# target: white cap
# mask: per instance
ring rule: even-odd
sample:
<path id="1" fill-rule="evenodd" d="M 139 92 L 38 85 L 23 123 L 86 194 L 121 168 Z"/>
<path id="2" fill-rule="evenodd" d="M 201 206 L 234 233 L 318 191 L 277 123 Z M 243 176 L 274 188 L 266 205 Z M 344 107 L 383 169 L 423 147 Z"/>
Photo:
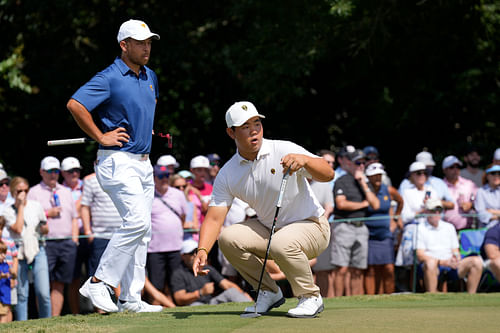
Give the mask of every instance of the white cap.
<path id="1" fill-rule="evenodd" d="M 443 208 L 442 201 L 438 199 L 434 198 L 430 198 L 426 200 L 425 204 L 425 208 L 428 210 L 435 210 L 438 208 Z"/>
<path id="2" fill-rule="evenodd" d="M 210 168 L 210 165 L 209 160 L 206 156 L 200 155 L 199 155 L 195 157 L 190 161 L 190 168 Z"/>
<path id="3" fill-rule="evenodd" d="M 159 35 L 151 32 L 148 26 L 145 22 L 139 20 L 135 20 L 131 19 L 123 23 L 120 27 L 117 37 L 118 43 L 125 39 L 130 38 L 141 41 L 153 37 L 156 39 L 160 39 Z"/>
<path id="4" fill-rule="evenodd" d="M 427 166 L 435 166 L 436 164 L 433 159 L 432 154 L 426 151 L 423 151 L 416 155 L 416 161 L 424 163 Z"/>
<path id="5" fill-rule="evenodd" d="M 451 155 L 446 157 L 445 158 L 442 163 L 442 168 L 444 169 L 452 166 L 456 164 L 457 164 L 460 166 L 464 165 L 462 163 L 456 156 Z"/>
<path id="6" fill-rule="evenodd" d="M 367 166 L 365 173 L 366 173 L 366 176 L 372 176 L 382 174 L 382 175 L 385 174 L 384 168 L 382 164 L 380 163 L 373 163 Z"/>
<path id="7" fill-rule="evenodd" d="M 191 253 L 192 252 L 196 249 L 198 248 L 198 243 L 192 239 L 187 239 L 182 242 L 182 245 L 180 251 L 181 254 Z"/>
<path id="8" fill-rule="evenodd" d="M 237 127 L 242 125 L 249 119 L 253 117 L 257 116 L 261 118 L 265 118 L 265 116 L 258 113 L 258 112 L 254 105 L 250 102 L 242 101 L 244 102 L 237 102 L 232 105 L 227 111 L 225 116 L 227 127 L 230 128 L 234 126 Z"/>
<path id="9" fill-rule="evenodd" d="M 4 169 L 0 169 L 0 180 L 9 179 L 11 178 L 7 175 L 7 174 Z"/>
<path id="10" fill-rule="evenodd" d="M 409 172 L 413 172 L 417 171 L 424 170 L 426 169 L 426 165 L 424 163 L 417 161 L 411 164 L 409 168 Z"/>
<path id="11" fill-rule="evenodd" d="M 156 164 L 162 166 L 174 165 L 174 169 L 175 168 L 179 167 L 179 163 L 176 160 L 172 155 L 164 155 L 159 157 Z"/>
<path id="12" fill-rule="evenodd" d="M 500 148 L 497 148 L 494 153 L 493 160 L 500 160 Z"/>
<path id="13" fill-rule="evenodd" d="M 78 159 L 74 157 L 67 157 L 62 161 L 61 165 L 61 169 L 64 171 L 67 171 L 75 168 L 82 169 L 82 168 Z"/>
<path id="14" fill-rule="evenodd" d="M 60 169 L 60 163 L 58 159 L 52 156 L 46 156 L 41 162 L 41 169 L 43 170 Z"/>

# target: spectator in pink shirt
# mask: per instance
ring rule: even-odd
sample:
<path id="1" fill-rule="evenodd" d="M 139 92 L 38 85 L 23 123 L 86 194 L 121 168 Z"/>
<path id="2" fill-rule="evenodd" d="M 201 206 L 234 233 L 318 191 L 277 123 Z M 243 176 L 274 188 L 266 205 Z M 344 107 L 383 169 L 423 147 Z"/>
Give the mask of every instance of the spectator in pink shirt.
<path id="1" fill-rule="evenodd" d="M 75 262 L 77 253 L 78 233 L 77 214 L 71 191 L 66 187 L 58 183 L 60 171 L 60 163 L 58 159 L 52 156 L 46 156 L 41 163 L 40 174 L 43 180 L 31 189 L 28 194 L 28 199 L 38 201 L 41 205 L 47 217 L 47 222 L 49 229 L 48 238 L 46 244 L 46 249 L 49 268 L 51 291 L 52 316 L 59 316 L 63 307 L 64 299 L 64 285 L 72 282 Z"/>
<path id="2" fill-rule="evenodd" d="M 462 162 L 457 157 L 450 155 L 445 158 L 442 163 L 442 166 L 444 174 L 444 181 L 448 188 L 450 193 L 454 200 L 454 208 L 452 209 L 445 210 L 444 221 L 452 223 L 457 231 L 471 227 L 473 219 L 471 216 L 463 216 L 473 212 L 474 199 L 477 191 L 477 186 L 471 181 L 460 176 L 460 167 L 462 166 Z"/>
<path id="3" fill-rule="evenodd" d="M 187 201 L 184 192 L 176 188 L 169 185 L 169 171 L 167 166 L 157 165 L 154 168 L 155 196 L 153 203 L 151 215 L 152 225 L 152 237 L 148 247 L 147 261 L 146 266 L 149 279 L 154 287 L 170 297 L 170 278 L 173 272 L 182 265 L 180 250 L 182 246 L 184 230 L 183 225 L 187 210 Z"/>

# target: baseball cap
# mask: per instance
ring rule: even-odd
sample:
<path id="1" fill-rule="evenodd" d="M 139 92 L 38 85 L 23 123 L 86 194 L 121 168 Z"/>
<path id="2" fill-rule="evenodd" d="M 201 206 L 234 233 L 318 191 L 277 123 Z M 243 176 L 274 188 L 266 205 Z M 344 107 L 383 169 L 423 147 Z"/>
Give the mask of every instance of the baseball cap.
<path id="1" fill-rule="evenodd" d="M 78 159 L 74 157 L 67 157 L 62 161 L 61 165 L 61 169 L 64 171 L 67 171 L 75 168 L 82 169 L 82 168 Z"/>
<path id="2" fill-rule="evenodd" d="M 435 210 L 440 209 L 442 210 L 443 208 L 442 201 L 438 199 L 434 198 L 429 198 L 425 203 L 425 209 L 432 211 Z"/>
<path id="3" fill-rule="evenodd" d="M 208 168 L 210 167 L 210 163 L 208 158 L 202 155 L 198 155 L 191 160 L 190 164 L 190 168 Z"/>
<path id="4" fill-rule="evenodd" d="M 180 251 L 181 254 L 188 254 L 192 252 L 198 248 L 198 243 L 192 239 L 187 239 L 189 240 L 184 240 L 182 243 Z"/>
<path id="5" fill-rule="evenodd" d="M 488 168 L 485 172 L 487 173 L 496 172 L 500 171 L 500 165 L 493 165 L 492 167 Z"/>
<path id="6" fill-rule="evenodd" d="M 338 153 L 337 155 L 341 157 L 346 157 L 348 153 L 352 153 L 356 150 L 354 146 L 350 145 L 345 145 L 347 146 L 342 147 Z"/>
<path id="7" fill-rule="evenodd" d="M 9 179 L 11 178 L 7 175 L 7 174 L 4 169 L 0 169 L 0 180 Z"/>
<path id="8" fill-rule="evenodd" d="M 426 151 L 422 151 L 416 155 L 416 161 L 424 163 L 427 166 L 435 166 L 436 164 L 433 159 L 432 154 Z"/>
<path id="9" fill-rule="evenodd" d="M 493 159 L 496 160 L 500 160 L 500 148 L 497 148 L 494 153 Z"/>
<path id="10" fill-rule="evenodd" d="M 121 24 L 117 37 L 118 43 L 128 38 L 132 38 L 140 41 L 145 40 L 151 37 L 160 40 L 160 35 L 151 32 L 148 26 L 145 22 L 138 20 L 131 19 Z"/>
<path id="11" fill-rule="evenodd" d="M 366 157 L 362 150 L 358 149 L 355 149 L 354 152 L 348 152 L 345 156 L 350 160 L 354 162 L 358 160 Z"/>
<path id="12" fill-rule="evenodd" d="M 372 176 L 380 174 L 385 174 L 384 166 L 380 163 L 373 163 L 369 165 L 368 166 L 365 172 L 366 176 Z"/>
<path id="13" fill-rule="evenodd" d="M 211 153 L 213 154 L 208 154 L 207 157 L 208 158 L 210 163 L 212 163 L 216 161 L 220 161 L 220 156 L 216 153 Z"/>
<path id="14" fill-rule="evenodd" d="M 58 159 L 52 156 L 46 156 L 41 162 L 41 169 L 43 170 L 60 169 L 60 163 Z"/>
<path id="15" fill-rule="evenodd" d="M 169 175 L 169 172 L 166 166 L 162 165 L 155 165 L 154 168 L 154 175 L 158 176 L 159 175 Z"/>
<path id="16" fill-rule="evenodd" d="M 190 171 L 186 170 L 182 170 L 177 173 L 182 177 L 186 179 L 190 178 L 194 178 L 194 176 Z"/>
<path id="17" fill-rule="evenodd" d="M 226 122 L 228 128 L 235 126 L 236 127 L 243 125 L 247 120 L 253 117 L 257 116 L 261 118 L 265 118 L 265 116 L 258 113 L 258 112 L 254 105 L 251 102 L 244 101 L 240 102 L 235 102 L 227 111 L 225 116 Z"/>
<path id="18" fill-rule="evenodd" d="M 379 153 L 377 148 L 373 146 L 367 146 L 363 148 L 363 151 L 365 155 L 374 154 L 378 156 L 379 156 Z"/>
<path id="19" fill-rule="evenodd" d="M 409 172 L 414 172 L 424 170 L 426 170 L 426 165 L 424 163 L 417 161 L 411 164 L 409 168 Z"/>
<path id="20" fill-rule="evenodd" d="M 176 160 L 172 155 L 163 155 L 159 157 L 156 164 L 162 166 L 174 165 L 174 169 L 175 168 L 179 167 L 179 164 Z"/>
<path id="21" fill-rule="evenodd" d="M 462 163 L 456 156 L 451 155 L 446 157 L 445 158 L 442 163 L 442 168 L 444 169 L 452 166 L 456 164 L 460 165 L 460 166 L 464 165 Z"/>

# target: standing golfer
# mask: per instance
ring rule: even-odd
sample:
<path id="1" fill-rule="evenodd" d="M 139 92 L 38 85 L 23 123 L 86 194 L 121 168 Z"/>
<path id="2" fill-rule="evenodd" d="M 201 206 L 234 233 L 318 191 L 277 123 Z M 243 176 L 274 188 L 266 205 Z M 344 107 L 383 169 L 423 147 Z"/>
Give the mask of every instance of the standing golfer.
<path id="1" fill-rule="evenodd" d="M 290 168 L 291 175 L 288 180 L 281 207 L 277 220 L 275 233 L 270 244 L 269 257 L 274 260 L 285 274 L 291 285 L 294 295 L 299 298 L 298 306 L 288 311 L 288 317 L 314 317 L 323 310 L 323 304 L 319 289 L 314 282 L 309 260 L 319 255 L 329 245 L 330 231 L 327 219 L 323 216 L 324 210 L 315 197 L 306 178 L 324 182 L 330 181 L 334 175 L 333 169 L 320 157 L 314 155 L 292 142 L 263 139 L 263 127 L 261 121 L 264 116 L 259 113 L 251 102 L 237 102 L 226 111 L 227 134 L 236 142 L 237 152 L 221 169 L 216 178 L 209 208 L 200 232 L 199 248 L 193 266 L 194 274 L 206 274 L 207 255 L 217 238 L 220 249 L 233 266 L 237 269 L 244 279 L 257 289 L 276 208 L 280 186 L 284 173 Z M 284 303 L 283 293 L 267 272 L 263 275 L 262 286 L 258 296 L 256 306 L 247 307 L 244 312 L 253 312 L 264 313 Z M 248 203 L 257 213 L 257 218 L 232 225 L 219 232 L 235 196 Z"/>
<path id="2" fill-rule="evenodd" d="M 101 258 L 96 273 L 79 289 L 82 295 L 91 299 L 94 306 L 108 312 L 124 311 L 137 312 L 150 312 L 161 311 L 162 307 L 149 305 L 141 300 L 141 294 L 145 281 L 145 267 L 148 243 L 151 237 L 151 212 L 154 195 L 153 169 L 149 159 L 156 102 L 158 97 L 158 82 L 155 73 L 146 66 L 150 55 L 152 39 L 159 39 L 159 35 L 152 33 L 144 21 L 130 20 L 121 25 L 117 37 L 122 56 L 118 58 L 109 67 L 96 75 L 73 95 L 67 106 L 81 129 L 99 143 L 95 168 L 97 179 L 104 191 L 109 195 L 123 220 L 121 226 L 113 235 Z M 121 292 L 117 305 L 113 302 L 108 291 L 108 285 L 116 288 L 121 284 Z M 99 128 L 94 122 L 90 111 L 100 120 Z"/>

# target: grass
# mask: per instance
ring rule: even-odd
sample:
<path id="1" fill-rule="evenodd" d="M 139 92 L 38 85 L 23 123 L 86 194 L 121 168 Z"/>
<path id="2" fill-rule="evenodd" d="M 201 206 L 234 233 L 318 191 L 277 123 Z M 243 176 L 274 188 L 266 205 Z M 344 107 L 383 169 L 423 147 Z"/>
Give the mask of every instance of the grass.
<path id="1" fill-rule="evenodd" d="M 204 333 L 217 332 L 335 332 L 440 332 L 446 331 L 469 332 L 479 331 L 483 333 L 500 331 L 498 321 L 500 306 L 500 293 L 494 293 L 470 295 L 463 293 L 449 293 L 445 294 L 410 294 L 348 297 L 325 299 L 325 311 L 316 319 L 296 319 L 286 317 L 286 311 L 296 305 L 296 299 L 287 299 L 286 303 L 278 309 L 273 310 L 269 315 L 256 318 L 240 318 L 241 310 L 247 305 L 231 303 L 214 306 L 184 307 L 169 309 L 157 314 L 141 314 L 119 313 L 107 315 L 92 314 L 33 320 L 0 325 L 0 332 L 101 332 L 105 333 L 124 332 L 136 333 L 163 332 L 200 332 Z"/>

